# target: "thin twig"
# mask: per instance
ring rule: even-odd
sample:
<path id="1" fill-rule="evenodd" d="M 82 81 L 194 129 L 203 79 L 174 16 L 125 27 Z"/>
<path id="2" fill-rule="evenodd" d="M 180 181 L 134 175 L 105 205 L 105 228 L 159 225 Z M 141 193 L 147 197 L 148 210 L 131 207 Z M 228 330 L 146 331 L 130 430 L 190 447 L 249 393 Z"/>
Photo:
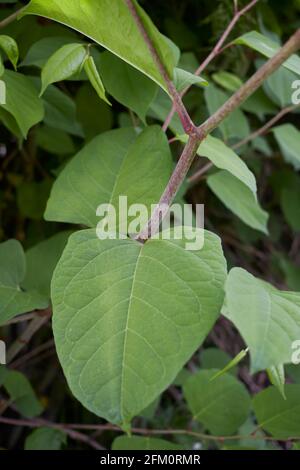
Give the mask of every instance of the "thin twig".
<path id="1" fill-rule="evenodd" d="M 140 17 L 132 0 L 124 0 L 142 36 L 144 41 L 147 46 L 152 57 L 167 87 L 169 93 L 172 99 L 175 109 L 180 119 L 184 129 L 189 136 L 198 130 L 192 121 L 182 101 L 181 97 L 176 88 L 169 75 L 159 54 L 150 38 L 142 20 Z"/>
<path id="2" fill-rule="evenodd" d="M 220 442 L 228 440 L 238 440 L 247 439 L 256 440 L 279 441 L 286 442 L 284 441 L 300 440 L 300 436 L 293 436 L 283 439 L 279 437 L 269 436 L 259 436 L 254 433 L 246 435 L 217 436 L 198 432 L 187 429 L 147 429 L 134 427 L 130 430 L 135 434 L 148 435 L 184 435 L 194 437 L 203 440 L 208 440 Z M 32 419 L 34 420 L 8 418 L 4 417 L 0 417 L 0 423 L 17 426 L 36 427 L 45 426 L 62 430 L 66 432 L 77 429 L 84 430 L 106 431 L 125 432 L 119 427 L 112 424 L 81 424 L 73 423 L 69 424 L 63 423 L 58 424 L 42 419 Z"/>
<path id="3" fill-rule="evenodd" d="M 241 10 L 239 11 L 235 9 L 235 13 L 234 16 L 221 36 L 217 43 L 213 49 L 203 62 L 199 66 L 194 73 L 195 75 L 199 76 L 210 63 L 214 59 L 223 51 L 222 47 L 224 43 L 240 18 L 250 10 L 260 0 L 253 0 Z M 176 110 L 175 106 L 173 105 L 162 127 L 165 133 L 168 128 Z M 180 94 L 181 98 L 185 95 L 190 88 L 188 85 Z"/>
<path id="4" fill-rule="evenodd" d="M 10 363 L 15 356 L 28 344 L 33 336 L 49 319 L 51 315 L 51 310 L 49 308 L 41 311 L 37 311 L 37 317 L 33 318 L 23 333 L 12 345 L 9 349 L 7 353 L 7 362 Z"/>
<path id="5" fill-rule="evenodd" d="M 136 237 L 138 241 L 143 242 L 158 231 L 160 223 L 163 218 L 167 213 L 169 207 L 172 203 L 177 192 L 183 182 L 196 154 L 197 148 L 210 132 L 216 128 L 224 119 L 236 109 L 252 94 L 258 89 L 265 79 L 269 77 L 274 72 L 295 52 L 300 48 L 300 29 L 298 29 L 275 55 L 271 58 L 235 93 L 208 119 L 202 125 L 198 127 L 198 133 L 190 137 L 186 145 L 171 177 L 164 191 L 158 204 L 154 210 L 147 224 Z"/>
<path id="6" fill-rule="evenodd" d="M 11 23 L 16 20 L 19 15 L 26 7 L 23 7 L 21 8 L 6 18 L 0 22 L 0 29 L 4 28 L 5 27 Z"/>

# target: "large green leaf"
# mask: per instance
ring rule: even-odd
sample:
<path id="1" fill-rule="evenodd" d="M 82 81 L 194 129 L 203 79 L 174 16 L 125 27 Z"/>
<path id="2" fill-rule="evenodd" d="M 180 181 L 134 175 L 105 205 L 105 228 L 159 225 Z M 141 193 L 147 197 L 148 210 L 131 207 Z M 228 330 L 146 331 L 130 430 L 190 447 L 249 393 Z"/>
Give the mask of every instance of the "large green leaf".
<path id="1" fill-rule="evenodd" d="M 79 0 L 53 0 L 49 3 L 42 0 L 32 0 L 22 15 L 34 14 L 49 18 L 64 24 L 80 32 L 106 48 L 147 75 L 165 89 L 166 85 L 137 25 L 126 4 L 123 0 L 87 0 L 83 2 Z M 161 35 L 146 14 L 134 0 L 135 7 L 171 78 L 172 77 L 175 60 L 173 51 L 165 37 Z"/>
<path id="2" fill-rule="evenodd" d="M 274 41 L 260 33 L 256 31 L 251 31 L 241 36 L 234 41 L 237 44 L 242 44 L 247 46 L 259 52 L 265 56 L 270 58 L 276 54 L 280 48 L 280 45 Z M 283 66 L 299 75 L 300 75 L 300 59 L 295 53 L 284 62 Z"/>
<path id="3" fill-rule="evenodd" d="M 193 418 L 201 423 L 214 435 L 230 435 L 237 431 L 240 426 L 246 421 L 250 411 L 250 397 L 243 384 L 230 374 L 226 373 L 212 380 L 218 371 L 217 369 L 212 369 L 208 370 L 203 370 L 187 379 L 184 385 L 184 394 L 189 407 L 193 414 Z"/>
<path id="4" fill-rule="evenodd" d="M 116 209 L 119 205 L 119 195 L 128 195 L 128 205 L 135 203 L 143 203 L 148 207 L 157 202 L 169 178 L 172 168 L 172 159 L 167 140 L 159 125 L 146 128 L 137 138 L 133 128 L 118 129 L 101 134 L 81 150 L 63 170 L 54 184 L 45 214 L 46 220 L 51 220 L 84 224 L 88 226 L 95 226 L 100 219 L 96 214 L 97 207 L 102 203 L 113 204 Z"/>
<path id="5" fill-rule="evenodd" d="M 212 136 L 208 135 L 198 148 L 197 153 L 200 156 L 208 158 L 217 168 L 226 170 L 241 181 L 243 183 L 256 195 L 256 181 L 254 176 L 242 159 L 230 148 L 223 142 L 219 139 Z M 186 136 L 180 137 L 180 139 L 185 142 L 188 140 Z"/>
<path id="6" fill-rule="evenodd" d="M 204 247 L 198 251 L 187 251 L 185 238 L 179 239 L 178 235 L 182 228 L 178 227 L 175 234 L 171 233 L 169 239 L 154 238 L 142 244 L 132 240 L 98 240 L 94 229 L 80 231 L 72 235 L 54 273 L 51 289 L 53 305 L 53 328 L 58 355 L 72 392 L 88 409 L 114 423 L 127 423 L 153 401 L 173 380 L 186 362 L 203 341 L 218 317 L 223 296 L 223 286 L 226 274 L 226 264 L 223 256 L 219 238 L 210 232 L 185 227 L 187 239 L 192 233 L 204 236 Z"/>
<path id="7" fill-rule="evenodd" d="M 114 55 L 109 52 L 105 52 L 101 54 L 100 63 L 101 76 L 103 80 L 106 89 L 114 98 L 125 106 L 133 110 L 138 115 L 141 120 L 145 122 L 145 116 L 150 104 L 154 98 L 157 90 L 155 83 L 138 71 Z"/>
<path id="8" fill-rule="evenodd" d="M 287 439 L 293 437 L 300 436 L 300 385 L 287 384 L 285 387 L 285 391 L 286 399 L 283 398 L 275 387 L 270 387 L 257 394 L 254 398 L 253 403 L 256 416 L 260 427 L 269 432 L 270 434 L 279 439 Z"/>
<path id="9" fill-rule="evenodd" d="M 300 170 L 300 155 L 299 151 L 300 145 L 300 131 L 296 127 L 291 124 L 283 124 L 272 129 L 273 132 L 282 152 L 284 157 L 287 162 L 292 164 L 296 170 Z"/>
<path id="10" fill-rule="evenodd" d="M 29 78 L 19 73 L 7 69 L 1 78 L 5 82 L 6 88 L 6 104 L 0 105 L 13 116 L 21 131 L 24 138 L 26 138 L 29 129 L 43 119 L 44 111 L 42 101 L 39 99 L 37 91 Z"/>
<path id="11" fill-rule="evenodd" d="M 173 443 L 162 439 L 147 437 L 134 436 L 130 437 L 124 436 L 118 436 L 113 442 L 112 446 L 112 450 L 173 450 L 173 451 L 182 449 L 182 446 Z"/>
<path id="12" fill-rule="evenodd" d="M 207 180 L 208 185 L 210 188 L 223 203 L 224 205 L 240 218 L 243 222 L 251 227 L 264 233 L 267 233 L 267 225 L 268 215 L 260 206 L 256 198 L 256 195 L 243 183 L 228 172 L 224 170 L 209 176 Z"/>
<path id="13" fill-rule="evenodd" d="M 25 256 L 21 244 L 16 240 L 9 240 L 0 244 L 0 324 L 3 324 L 15 316 L 15 315 L 41 308 L 46 308 L 48 304 L 48 300 L 33 290 L 24 291 L 22 287 L 26 269 Z"/>
<path id="14" fill-rule="evenodd" d="M 226 283 L 226 299 L 224 312 L 239 330 L 250 350 L 252 372 L 291 362 L 293 350 L 292 345 L 294 341 L 300 338 L 300 293 L 280 291 L 271 285 L 255 277 L 241 268 L 233 268 L 228 275 Z"/>

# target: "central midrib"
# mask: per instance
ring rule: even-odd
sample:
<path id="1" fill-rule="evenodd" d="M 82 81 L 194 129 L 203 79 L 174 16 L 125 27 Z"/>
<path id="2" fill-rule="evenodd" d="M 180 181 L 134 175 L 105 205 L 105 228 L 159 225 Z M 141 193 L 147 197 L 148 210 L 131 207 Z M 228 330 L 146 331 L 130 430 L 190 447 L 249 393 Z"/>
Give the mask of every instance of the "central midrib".
<path id="1" fill-rule="evenodd" d="M 128 306 L 127 316 L 125 328 L 124 333 L 124 343 L 123 348 L 122 365 L 121 370 L 120 393 L 120 409 L 123 422 L 125 422 L 123 405 L 124 401 L 124 386 L 123 388 L 124 380 L 125 363 L 126 351 L 127 341 L 129 321 L 131 305 L 132 300 L 133 296 L 134 287 L 139 260 L 141 255 L 143 246 L 142 245 L 136 261 L 136 265 L 134 270 L 131 289 Z"/>

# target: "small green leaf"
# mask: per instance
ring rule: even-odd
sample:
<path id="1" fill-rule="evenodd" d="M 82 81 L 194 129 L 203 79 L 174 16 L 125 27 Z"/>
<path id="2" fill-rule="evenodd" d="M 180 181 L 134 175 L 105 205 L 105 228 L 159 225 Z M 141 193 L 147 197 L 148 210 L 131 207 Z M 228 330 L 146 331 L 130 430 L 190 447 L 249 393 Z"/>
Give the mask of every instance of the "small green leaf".
<path id="1" fill-rule="evenodd" d="M 192 85 L 207 86 L 208 86 L 208 82 L 204 79 L 201 77 L 191 73 L 188 71 L 179 68 L 175 68 L 174 71 L 174 83 L 176 88 L 179 92 Z"/>
<path id="2" fill-rule="evenodd" d="M 19 57 L 19 53 L 18 46 L 16 42 L 12 37 L 5 35 L 0 35 L 0 47 L 5 53 L 12 64 L 15 70 L 16 70 Z"/>
<path id="3" fill-rule="evenodd" d="M 215 73 L 211 76 L 216 83 L 224 88 L 229 91 L 234 92 L 238 90 L 243 84 L 242 80 L 239 77 L 232 73 L 225 71 L 222 71 Z"/>
<path id="4" fill-rule="evenodd" d="M 62 430 L 44 427 L 39 427 L 41 428 L 35 430 L 28 435 L 25 442 L 25 450 L 60 450 L 62 446 L 66 444 L 67 440 L 67 436 Z"/>
<path id="5" fill-rule="evenodd" d="M 227 353 L 220 349 L 214 347 L 210 347 L 204 349 L 201 353 L 200 359 L 201 363 L 201 369 L 221 369 L 225 367 L 231 359 Z M 237 373 L 237 369 L 238 368 L 234 367 L 228 372 L 234 375 Z"/>
<path id="6" fill-rule="evenodd" d="M 44 410 L 34 391 L 30 383 L 26 377 L 21 373 L 17 371 L 11 370 L 5 377 L 4 383 L 3 385 L 10 397 L 18 411 L 25 417 L 30 418 L 37 416 Z"/>
<path id="7" fill-rule="evenodd" d="M 0 244 L 0 324 L 4 324 L 16 315 L 37 309 L 47 308 L 48 304 L 48 300 L 33 290 L 25 291 L 22 287 L 26 269 L 25 257 L 21 244 L 16 240 L 9 240 Z"/>
<path id="8" fill-rule="evenodd" d="M 256 198 L 256 196 L 246 185 L 226 171 L 218 171 L 217 173 L 208 176 L 207 183 L 210 188 L 223 203 L 223 204 L 243 221 L 247 225 L 266 234 L 268 233 L 267 226 L 268 215 L 260 206 Z"/>
<path id="9" fill-rule="evenodd" d="M 245 349 L 240 351 L 224 368 L 216 373 L 210 380 L 214 380 L 218 377 L 229 371 L 237 365 L 247 354 L 249 350 L 249 348 L 247 348 Z"/>
<path id="10" fill-rule="evenodd" d="M 271 285 L 255 277 L 241 268 L 233 268 L 229 273 L 225 286 L 226 292 L 225 313 L 242 335 L 250 351 L 251 363 L 251 368 L 253 372 L 292 362 L 292 343 L 300 338 L 300 294 L 295 292 L 280 291 Z"/>
<path id="11" fill-rule="evenodd" d="M 225 374 L 212 381 L 212 377 L 219 372 L 214 369 L 209 370 L 202 370 L 188 379 L 183 386 L 184 394 L 190 409 L 193 414 L 193 418 L 203 424 L 205 428 L 215 435 L 229 435 L 235 433 L 238 429 L 246 420 L 250 412 L 250 397 L 244 385 L 230 374 Z"/>
<path id="12" fill-rule="evenodd" d="M 44 37 L 33 44 L 28 51 L 24 59 L 21 64 L 23 66 L 35 66 L 41 68 L 43 68 L 50 56 L 52 56 L 57 50 L 66 45 L 74 43 L 74 37 L 62 36 L 51 36 L 49 37 Z"/>
<path id="13" fill-rule="evenodd" d="M 219 239 L 216 235 L 196 229 L 197 234 L 204 237 L 204 247 L 198 251 L 187 251 L 185 247 L 186 239 L 178 237 L 182 227 L 177 227 L 170 233 L 163 233 L 169 239 L 153 238 L 143 244 L 127 239 L 114 239 L 98 240 L 94 229 L 80 231 L 72 235 L 55 270 L 51 287 L 53 307 L 53 327 L 58 355 L 72 392 L 89 410 L 111 422 L 126 425 L 158 396 L 174 379 L 187 361 L 204 340 L 218 316 L 223 298 L 223 285 L 226 274 L 226 266 Z M 185 227 L 187 239 L 194 232 L 192 228 Z"/>
<path id="14" fill-rule="evenodd" d="M 10 70 L 6 70 L 1 79 L 5 82 L 6 88 L 6 103 L 2 105 L 3 109 L 11 114 L 14 118 L 21 131 L 25 139 L 30 128 L 42 120 L 44 115 L 43 102 L 39 99 L 37 91 L 31 81 L 28 77 L 19 73 Z"/>
<path id="15" fill-rule="evenodd" d="M 293 438 L 300 435 L 300 385 L 285 384 L 285 391 L 286 399 L 283 398 L 275 387 L 270 387 L 255 395 L 253 402 L 254 410 L 260 427 L 276 438 L 276 440 Z"/>
<path id="16" fill-rule="evenodd" d="M 273 57 L 280 49 L 280 45 L 266 36 L 256 31 L 251 31 L 241 36 L 234 41 L 235 44 L 240 44 L 245 45 L 259 52 L 263 55 L 269 58 Z M 300 75 L 300 59 L 295 53 L 284 62 L 283 66 L 299 75 Z"/>
<path id="17" fill-rule="evenodd" d="M 105 94 L 105 89 L 102 81 L 92 56 L 88 56 L 84 62 L 84 69 L 92 85 L 100 99 L 104 101 L 108 104 L 111 105 Z"/>
<path id="18" fill-rule="evenodd" d="M 42 86 L 40 95 L 42 95 L 48 86 L 53 83 L 64 80 L 71 77 L 80 71 L 83 64 L 86 58 L 87 54 L 86 48 L 81 44 L 74 43 L 76 44 L 68 44 L 62 47 L 51 56 L 43 67 L 41 76 L 42 80 Z"/>

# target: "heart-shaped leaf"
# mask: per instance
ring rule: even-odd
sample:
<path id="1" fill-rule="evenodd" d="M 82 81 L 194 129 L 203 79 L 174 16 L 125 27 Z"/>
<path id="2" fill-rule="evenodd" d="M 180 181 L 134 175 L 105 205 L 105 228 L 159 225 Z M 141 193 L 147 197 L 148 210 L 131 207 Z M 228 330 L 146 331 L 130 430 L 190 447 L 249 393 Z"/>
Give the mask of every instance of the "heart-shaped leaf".
<path id="1" fill-rule="evenodd" d="M 131 419 L 152 402 L 175 378 L 182 367 L 206 337 L 218 316 L 223 298 L 223 286 L 226 274 L 226 264 L 218 237 L 210 232 L 184 227 L 186 238 L 178 239 L 181 227 L 177 227 L 175 233 L 169 233 L 169 239 L 154 238 L 142 244 L 132 240 L 98 240 L 94 229 L 80 231 L 72 235 L 54 273 L 51 287 L 53 306 L 53 327 L 58 355 L 73 394 L 92 412 L 114 423 L 128 425 Z M 193 234 L 204 238 L 204 247 L 198 251 L 186 251 L 186 240 Z"/>

